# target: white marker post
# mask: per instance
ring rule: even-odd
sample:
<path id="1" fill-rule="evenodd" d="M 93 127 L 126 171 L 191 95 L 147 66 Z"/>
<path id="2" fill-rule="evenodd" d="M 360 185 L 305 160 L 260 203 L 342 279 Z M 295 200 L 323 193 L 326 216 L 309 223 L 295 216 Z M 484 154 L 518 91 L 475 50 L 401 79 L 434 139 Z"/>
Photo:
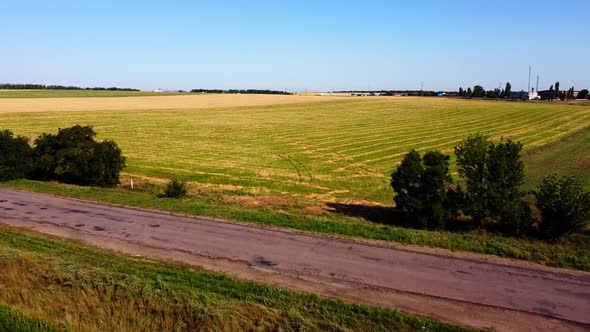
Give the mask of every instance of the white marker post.
<path id="1" fill-rule="evenodd" d="M 133 181 L 134 180 L 130 179 L 130 183 L 131 189 L 134 189 L 134 186 Z"/>

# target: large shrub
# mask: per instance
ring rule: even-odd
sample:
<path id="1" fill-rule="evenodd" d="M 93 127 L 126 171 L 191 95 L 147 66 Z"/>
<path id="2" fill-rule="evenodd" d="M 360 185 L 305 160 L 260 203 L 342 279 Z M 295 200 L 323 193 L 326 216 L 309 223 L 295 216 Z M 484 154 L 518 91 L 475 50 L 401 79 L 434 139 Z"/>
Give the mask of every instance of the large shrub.
<path id="1" fill-rule="evenodd" d="M 584 191 L 583 183 L 572 176 L 566 176 L 559 178 L 555 174 L 544 178 L 537 192 L 535 192 L 537 206 L 541 212 L 542 220 L 539 229 L 541 235 L 547 238 L 557 238 L 584 228 L 590 224 L 590 193 Z"/>
<path id="2" fill-rule="evenodd" d="M 105 187 L 114 186 L 119 183 L 119 173 L 125 165 L 125 160 L 119 147 L 112 141 L 96 142 L 94 138 L 96 134 L 91 127 L 77 125 L 69 128 L 59 129 L 57 135 L 49 134 L 42 134 L 35 142 L 35 147 L 33 151 L 33 161 L 34 167 L 30 177 L 42 180 L 55 180 L 66 183 L 91 186 L 101 186 Z"/>
<path id="3" fill-rule="evenodd" d="M 418 227 L 423 227 L 433 229 L 444 228 L 448 215 L 448 209 L 446 203 L 446 189 L 451 180 L 449 173 L 449 156 L 436 152 L 428 152 L 421 158 L 418 152 L 412 150 L 405 156 L 400 165 L 393 173 L 391 179 L 391 184 L 396 194 L 394 199 L 397 209 L 401 212 Z"/>
<path id="4" fill-rule="evenodd" d="M 504 234 L 519 237 L 524 237 L 532 234 L 534 220 L 532 216 L 532 203 L 523 198 L 519 200 L 511 201 L 503 208 L 502 212 L 497 219 L 497 230 Z"/>
<path id="5" fill-rule="evenodd" d="M 32 167 L 32 150 L 28 143 L 28 139 L 26 137 L 16 136 L 9 130 L 0 131 L 0 182 L 21 178 L 24 178 L 30 171 Z"/>

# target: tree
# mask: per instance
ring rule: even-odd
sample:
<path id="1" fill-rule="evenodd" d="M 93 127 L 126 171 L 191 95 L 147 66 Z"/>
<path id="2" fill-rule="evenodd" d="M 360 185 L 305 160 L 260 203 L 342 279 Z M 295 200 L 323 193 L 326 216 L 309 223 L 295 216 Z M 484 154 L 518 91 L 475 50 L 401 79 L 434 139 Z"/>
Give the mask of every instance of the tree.
<path id="1" fill-rule="evenodd" d="M 485 97 L 485 91 L 483 87 L 479 85 L 475 85 L 473 91 L 473 96 L 477 98 L 481 98 Z"/>
<path id="2" fill-rule="evenodd" d="M 587 99 L 589 95 L 590 94 L 588 89 L 584 89 L 580 91 L 577 96 L 577 99 Z"/>
<path id="3" fill-rule="evenodd" d="M 510 98 L 511 92 L 512 92 L 511 89 L 511 83 L 509 82 L 507 82 L 505 86 L 504 93 L 504 98 Z"/>
<path id="4" fill-rule="evenodd" d="M 486 98 L 496 98 L 494 99 L 500 98 L 501 92 L 498 88 L 494 88 L 496 89 L 488 91 L 486 93 Z"/>
<path id="5" fill-rule="evenodd" d="M 477 134 L 469 136 L 455 147 L 455 153 L 457 157 L 458 173 L 465 181 L 466 192 L 463 209 L 465 213 L 472 216 L 476 221 L 481 222 L 500 219 L 514 209 L 522 195 L 519 190 L 524 178 L 524 165 L 521 158 L 522 145 L 518 142 L 514 142 L 510 140 L 502 140 L 497 144 L 490 141 L 487 136 Z"/>
<path id="6" fill-rule="evenodd" d="M 458 96 L 464 96 L 465 93 L 462 87 L 459 88 Z"/>
<path id="7" fill-rule="evenodd" d="M 15 136 L 10 130 L 0 131 L 0 182 L 26 177 L 32 167 L 32 150 L 28 143 L 28 138 L 20 136 Z"/>
<path id="8" fill-rule="evenodd" d="M 424 171 L 420 155 L 416 150 L 412 150 L 407 154 L 405 155 L 400 165 L 393 173 L 391 179 L 391 184 L 396 195 L 394 199 L 397 209 L 404 213 L 409 214 L 421 209 L 420 203 L 417 196 L 420 186 L 420 178 Z"/>
<path id="9" fill-rule="evenodd" d="M 473 95 L 473 93 L 470 87 L 467 89 L 466 96 L 468 97 L 472 97 Z"/>
<path id="10" fill-rule="evenodd" d="M 574 99 L 574 91 L 575 91 L 574 87 L 570 87 L 572 88 L 568 89 L 566 97 L 567 100 Z"/>
<path id="11" fill-rule="evenodd" d="M 521 159 L 522 144 L 509 139 L 505 140 L 503 139 L 499 142 L 489 144 L 487 154 L 487 172 L 486 172 L 488 191 L 487 195 L 489 203 L 490 215 L 494 218 L 499 218 L 506 212 L 505 209 L 509 204 L 513 204 L 519 201 L 522 194 L 518 188 L 524 183 L 524 164 Z"/>
<path id="12" fill-rule="evenodd" d="M 554 87 L 555 86 L 551 85 L 549 91 L 549 100 L 553 100 L 555 97 L 555 92 Z"/>
<path id="13" fill-rule="evenodd" d="M 455 153 L 457 157 L 458 173 L 464 179 L 466 188 L 464 205 L 463 209 L 465 213 L 472 216 L 477 221 L 481 221 L 485 219 L 487 215 L 487 185 L 486 181 L 487 165 L 487 153 L 490 143 L 487 136 L 478 135 L 471 135 L 454 147 Z"/>
<path id="14" fill-rule="evenodd" d="M 541 235 L 547 238 L 557 238 L 585 228 L 590 224 L 590 193 L 584 191 L 583 183 L 572 176 L 566 176 L 559 178 L 554 174 L 544 178 L 538 190 L 535 194 L 537 207 L 541 211 L 542 221 L 539 228 Z"/>
<path id="15" fill-rule="evenodd" d="M 33 152 L 33 170 L 31 174 L 31 178 L 42 180 L 56 180 L 60 182 L 82 185 L 107 187 L 117 185 L 119 181 L 119 173 L 125 165 L 125 160 L 120 149 L 114 141 L 95 142 L 94 138 L 96 134 L 91 127 L 77 125 L 69 128 L 59 129 L 57 135 L 49 134 L 44 134 L 37 138 Z"/>
<path id="16" fill-rule="evenodd" d="M 419 153 L 412 149 L 404 158 L 401 164 L 394 172 L 391 179 L 391 184 L 396 194 L 394 199 L 397 208 L 415 223 L 419 227 L 423 227 L 431 229 L 437 229 L 444 228 L 448 215 L 449 211 L 447 207 L 446 197 L 447 187 L 451 180 L 449 173 L 449 164 L 450 156 L 436 152 L 428 152 L 421 158 Z"/>
<path id="17" fill-rule="evenodd" d="M 553 99 L 555 99 L 559 97 L 560 91 L 560 83 L 559 81 L 555 83 L 555 89 L 554 94 L 552 98 Z"/>

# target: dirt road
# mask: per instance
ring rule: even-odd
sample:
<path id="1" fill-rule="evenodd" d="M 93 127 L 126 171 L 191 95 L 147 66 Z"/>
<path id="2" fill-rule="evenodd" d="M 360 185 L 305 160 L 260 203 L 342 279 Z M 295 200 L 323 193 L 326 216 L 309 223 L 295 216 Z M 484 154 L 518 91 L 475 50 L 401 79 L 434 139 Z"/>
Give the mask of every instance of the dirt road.
<path id="1" fill-rule="evenodd" d="M 590 273 L 547 268 L 538 265 L 491 258 L 485 260 L 473 255 L 455 254 L 450 252 L 401 246 L 394 248 L 386 244 L 351 241 L 281 230 L 261 228 L 203 218 L 192 218 L 136 209 L 108 206 L 86 202 L 0 188 L 0 222 L 70 238 L 80 239 L 89 243 L 130 253 L 185 262 L 246 279 L 260 281 L 360 302 L 393 307 L 467 325 L 505 330 L 527 330 L 550 329 L 565 330 L 590 329 Z"/>

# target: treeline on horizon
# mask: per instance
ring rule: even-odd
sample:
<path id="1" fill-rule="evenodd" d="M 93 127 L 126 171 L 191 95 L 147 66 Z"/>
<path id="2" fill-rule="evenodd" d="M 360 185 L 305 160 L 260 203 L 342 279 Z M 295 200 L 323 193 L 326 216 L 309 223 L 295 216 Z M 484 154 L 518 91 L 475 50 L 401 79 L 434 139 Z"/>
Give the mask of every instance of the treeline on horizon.
<path id="1" fill-rule="evenodd" d="M 441 94 L 447 97 L 475 98 L 494 99 L 509 99 L 516 100 L 520 99 L 524 100 L 528 99 L 528 94 L 525 90 L 517 91 L 512 91 L 511 83 L 507 82 L 505 87 L 501 89 L 497 88 L 490 90 L 484 89 L 481 85 L 477 85 L 463 89 L 461 86 L 458 91 L 428 90 L 348 90 L 332 91 L 332 93 L 340 93 L 380 95 L 387 96 L 399 95 L 412 96 L 440 96 Z M 537 91 L 537 98 L 541 100 L 557 100 L 590 99 L 590 93 L 588 89 L 582 89 L 575 95 L 576 90 L 573 86 L 567 90 L 560 90 L 560 83 L 556 82 L 555 84 L 550 86 L 548 90 Z"/>
<path id="2" fill-rule="evenodd" d="M 453 92 L 449 95 L 452 95 L 460 97 L 473 98 L 500 99 L 528 99 L 528 92 L 522 91 L 513 91 L 510 82 L 507 82 L 504 88 L 496 88 L 492 90 L 486 90 L 480 85 L 475 85 L 472 90 L 471 86 L 465 90 L 461 87 L 459 88 L 458 92 Z M 557 100 L 590 99 L 590 94 L 588 89 L 582 89 L 576 95 L 576 91 L 573 86 L 567 90 L 560 90 L 560 82 L 558 81 L 547 90 L 535 91 L 537 94 L 536 98 L 540 100 Z"/>
<path id="3" fill-rule="evenodd" d="M 448 95 L 453 95 L 457 94 L 457 91 L 441 91 L 411 90 L 342 90 L 338 91 L 332 91 L 332 93 L 352 93 L 350 94 L 356 93 L 377 94 L 385 96 L 392 96 L 396 94 L 403 94 L 409 96 L 437 96 L 441 93 Z"/>
<path id="4" fill-rule="evenodd" d="M 16 84 L 6 83 L 4 84 L 0 84 L 0 89 L 21 90 L 85 90 L 108 91 L 141 91 L 138 89 L 127 88 L 111 87 L 84 87 L 72 86 L 54 85 L 32 84 Z"/>
<path id="5" fill-rule="evenodd" d="M 264 94 L 287 95 L 291 95 L 291 93 L 284 91 L 273 90 L 263 89 L 231 89 L 227 90 L 217 89 L 194 89 L 189 92 L 194 93 L 206 93 L 229 94 Z"/>

